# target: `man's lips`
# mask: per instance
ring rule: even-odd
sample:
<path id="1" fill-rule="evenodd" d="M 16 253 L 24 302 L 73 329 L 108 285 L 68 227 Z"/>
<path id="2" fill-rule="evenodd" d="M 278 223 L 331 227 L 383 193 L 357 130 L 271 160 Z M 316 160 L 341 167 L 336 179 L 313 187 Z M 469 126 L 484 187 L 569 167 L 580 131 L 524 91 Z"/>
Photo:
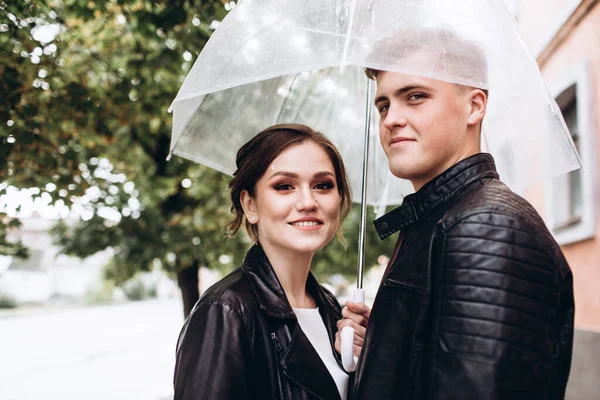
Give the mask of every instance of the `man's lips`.
<path id="1" fill-rule="evenodd" d="M 391 139 L 391 144 L 392 144 L 405 141 L 415 141 L 415 139 L 406 137 L 395 137 Z"/>
<path id="2" fill-rule="evenodd" d="M 390 146 L 394 146 L 393 145 L 402 143 L 407 142 L 412 142 L 416 141 L 415 139 L 404 137 L 393 137 L 390 142 Z"/>

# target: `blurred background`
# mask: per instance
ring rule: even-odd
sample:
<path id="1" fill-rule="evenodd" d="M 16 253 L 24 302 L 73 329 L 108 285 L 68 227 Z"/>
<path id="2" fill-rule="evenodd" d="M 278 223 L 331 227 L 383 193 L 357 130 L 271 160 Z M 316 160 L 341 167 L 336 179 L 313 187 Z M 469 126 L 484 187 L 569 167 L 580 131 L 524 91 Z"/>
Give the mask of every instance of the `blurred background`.
<path id="1" fill-rule="evenodd" d="M 231 216 L 228 205 L 227 176 L 176 157 L 167 163 L 172 117 L 166 111 L 200 51 L 226 14 L 236 6 L 236 1 L 144 0 L 0 0 L 0 400 L 50 399 L 171 399 L 175 346 L 182 323 L 203 290 L 238 266 L 250 243 L 246 235 L 224 240 L 224 228 Z M 575 278 L 577 332 L 567 399 L 600 399 L 600 243 L 596 234 L 599 228 L 600 114 L 600 0 L 504 0 L 522 32 L 525 44 L 536 58 L 551 96 L 559 103 L 585 168 L 520 191 L 540 212 L 565 252 Z M 312 271 L 344 301 L 355 284 L 359 210 L 354 208 L 345 223 L 346 248 L 335 240 L 316 256 Z M 375 295 L 383 269 L 394 247 L 394 238 L 382 242 L 368 224 L 365 284 L 369 303 Z"/>

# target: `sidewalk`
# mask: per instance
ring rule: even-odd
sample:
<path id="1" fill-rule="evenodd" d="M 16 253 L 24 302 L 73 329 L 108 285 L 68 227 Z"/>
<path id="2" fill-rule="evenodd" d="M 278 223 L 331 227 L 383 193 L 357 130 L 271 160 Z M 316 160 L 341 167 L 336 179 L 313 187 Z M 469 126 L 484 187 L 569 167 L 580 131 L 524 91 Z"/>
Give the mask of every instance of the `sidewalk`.
<path id="1" fill-rule="evenodd" d="M 1 395 L 2 400 L 22 400 L 42 398 L 50 400 L 106 400 L 168 400 L 172 394 L 172 381 L 176 343 L 183 321 L 182 307 L 179 299 L 158 299 L 113 305 L 86 307 L 79 306 L 46 308 L 33 306 L 21 309 L 2 310 L 0 322 L 0 353 L 4 362 L 0 362 L 0 374 L 2 378 Z"/>
<path id="2" fill-rule="evenodd" d="M 57 313 L 66 311 L 75 310 L 93 309 L 101 307 L 107 307 L 123 305 L 128 305 L 140 303 L 172 301 L 174 299 L 168 298 L 154 298 L 138 301 L 131 301 L 127 300 L 121 301 L 114 301 L 109 303 L 99 304 L 90 304 L 70 302 L 69 303 L 65 302 L 53 304 L 28 304 L 19 306 L 15 308 L 5 309 L 0 308 L 0 320 L 7 318 L 13 318 L 34 316 Z"/>

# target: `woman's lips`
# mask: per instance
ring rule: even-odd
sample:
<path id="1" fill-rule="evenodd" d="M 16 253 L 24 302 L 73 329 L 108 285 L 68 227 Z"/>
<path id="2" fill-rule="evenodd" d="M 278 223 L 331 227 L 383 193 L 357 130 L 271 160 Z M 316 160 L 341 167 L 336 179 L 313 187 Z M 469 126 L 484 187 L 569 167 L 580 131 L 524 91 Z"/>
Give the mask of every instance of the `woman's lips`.
<path id="1" fill-rule="evenodd" d="M 293 227 L 298 229 L 308 231 L 321 229 L 319 228 L 324 225 L 323 221 L 322 221 L 318 219 L 306 219 L 302 220 L 298 220 L 293 222 L 288 223 Z"/>

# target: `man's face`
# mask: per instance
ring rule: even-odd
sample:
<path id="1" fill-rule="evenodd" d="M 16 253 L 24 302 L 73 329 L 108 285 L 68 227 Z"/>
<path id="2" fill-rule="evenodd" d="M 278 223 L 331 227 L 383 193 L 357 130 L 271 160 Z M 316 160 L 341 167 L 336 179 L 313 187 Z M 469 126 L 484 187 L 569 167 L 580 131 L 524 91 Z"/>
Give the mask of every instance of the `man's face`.
<path id="1" fill-rule="evenodd" d="M 377 92 L 375 98 L 375 105 L 380 115 L 379 131 L 381 144 L 388 158 L 391 172 L 397 177 L 410 180 L 417 191 L 423 185 L 459 161 L 479 151 L 479 135 L 473 135 L 469 118 L 472 109 L 471 92 L 468 88 L 446 82 L 393 72 L 382 71 L 377 74 Z"/>

